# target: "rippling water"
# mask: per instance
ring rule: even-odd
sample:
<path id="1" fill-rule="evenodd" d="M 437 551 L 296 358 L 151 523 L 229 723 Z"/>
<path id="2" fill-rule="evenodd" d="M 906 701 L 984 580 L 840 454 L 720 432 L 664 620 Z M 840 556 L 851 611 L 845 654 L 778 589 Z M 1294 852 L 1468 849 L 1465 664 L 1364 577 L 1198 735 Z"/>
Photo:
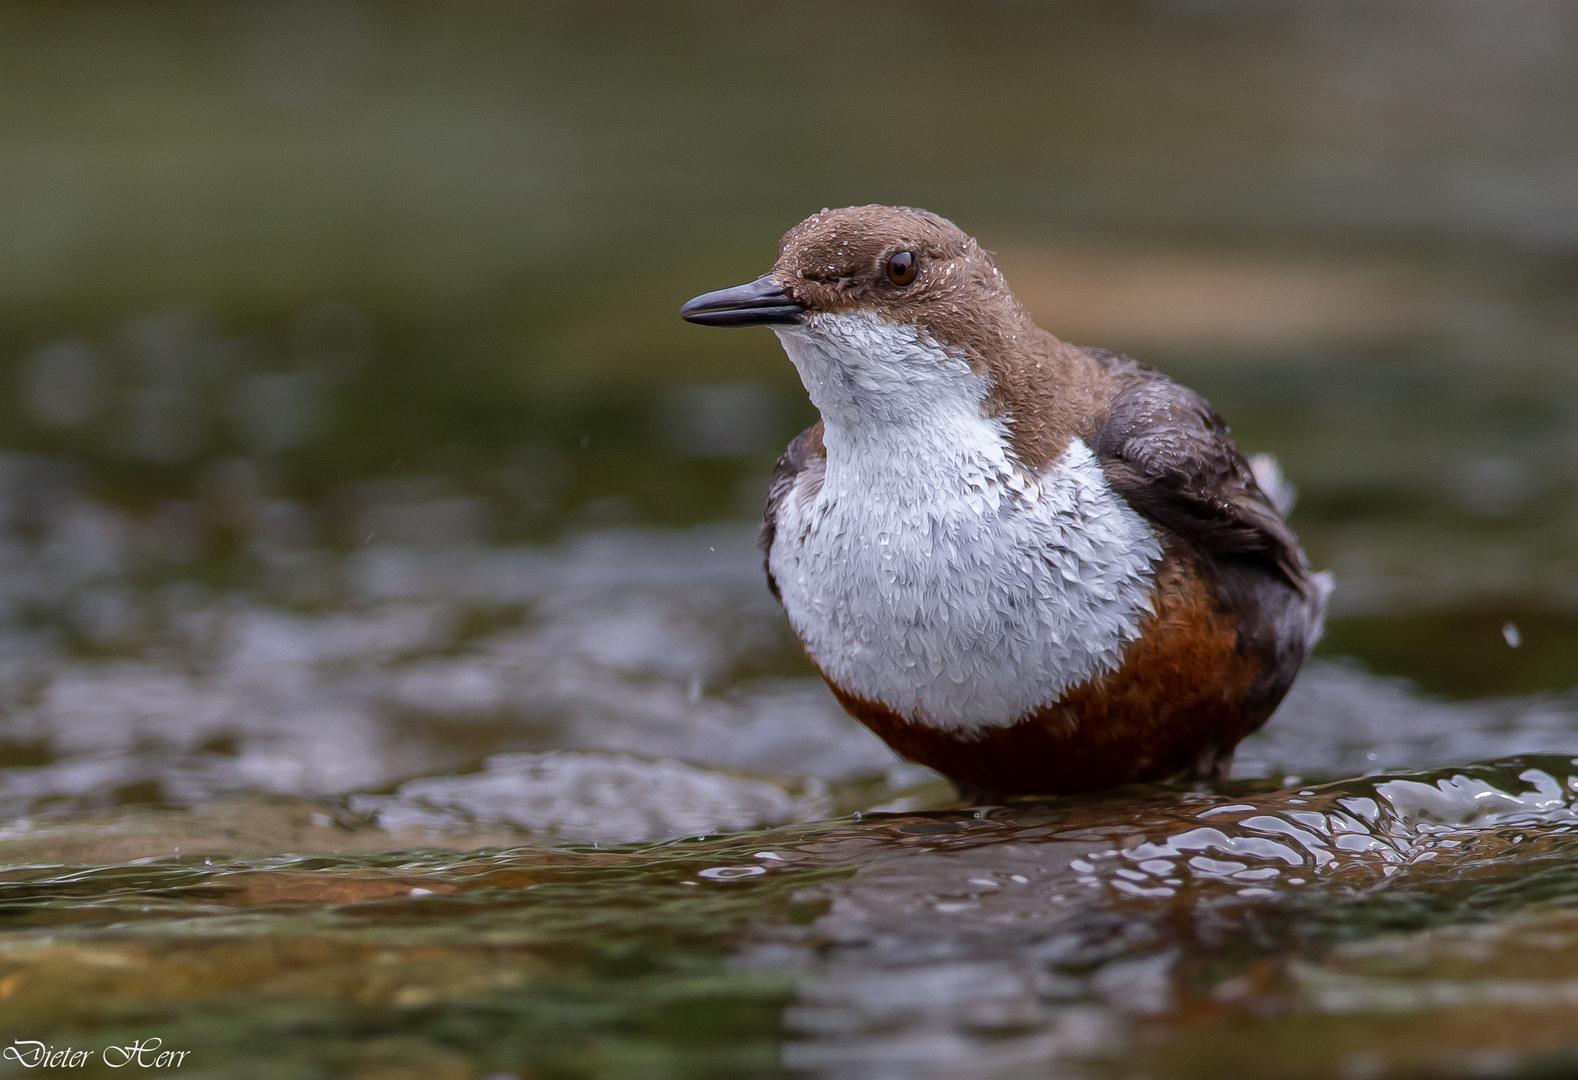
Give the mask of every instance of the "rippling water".
<path id="1" fill-rule="evenodd" d="M 28 1074 L 27 1046 L 94 1052 L 79 1074 L 117 1075 L 113 1050 L 151 1039 L 188 1054 L 177 1076 L 471 1080 L 550 1077 L 1553 1077 L 1578 1074 L 1578 322 L 1573 311 L 1578 23 L 1560 0 L 1497 6 L 1325 2 L 910 6 L 901 15 L 838 6 L 417 4 L 337 2 L 114 9 L 19 3 L 0 18 L 0 671 L 0 1047 L 0 1075 Z M 760 274 L 782 229 L 820 206 L 873 200 L 928 205 L 980 235 L 1039 322 L 1071 340 L 1127 350 L 1206 392 L 1250 451 L 1274 451 L 1302 494 L 1294 525 L 1339 582 L 1328 637 L 1269 726 L 1245 742 L 1221 790 L 1140 789 L 961 809 L 940 777 L 900 760 L 839 709 L 801 656 L 763 580 L 753 532 L 774 455 L 811 414 L 770 336 L 700 331 L 673 316 L 685 297 Z"/>
<path id="2" fill-rule="evenodd" d="M 945 810 L 948 785 L 896 757 L 840 711 L 816 679 L 793 673 L 794 647 L 765 592 L 749 526 L 581 533 L 551 547 L 369 547 L 309 553 L 341 601 L 314 612 L 184 584 L 141 590 L 63 544 L 113 534 L 110 511 L 60 495 L 56 525 L 11 541 L 12 581 L 73 596 L 76 568 L 97 565 L 94 590 L 121 590 L 139 629 L 131 646 L 92 656 L 63 636 L 13 623 L 6 673 L 8 755 L 0 786 L 10 823 L 0 834 L 0 897 L 11 928 L 0 942 L 0 989 L 10 1030 L 117 1045 L 143 1029 L 222 1062 L 275 1062 L 282 1044 L 305 1072 L 342 1059 L 375 1070 L 414 1054 L 422 1069 L 643 1073 L 652 1060 L 681 1075 L 792 1070 L 830 1076 L 1044 1076 L 1044 1069 L 1200 1076 L 1276 1061 L 1275 1076 L 1454 1071 L 1452 1016 L 1474 1014 L 1461 1039 L 1480 1061 L 1519 1062 L 1578 1036 L 1565 943 L 1526 973 L 1514 960 L 1535 941 L 1571 941 L 1578 706 L 1572 692 L 1448 702 L 1344 660 L 1315 660 L 1272 723 L 1243 746 L 1229 790 L 1214 795 L 1154 788 L 977 810 Z M 1487 1018 L 1535 1009 L 1543 1023 L 1538 1040 L 1484 1033 Z"/>
<path id="3" fill-rule="evenodd" d="M 0 950 L 10 1021 L 89 1033 L 110 1045 L 153 1024 L 170 1044 L 284 1070 L 343 1060 L 373 1068 L 405 1054 L 425 1070 L 480 1068 L 729 1075 L 786 1068 L 826 1076 L 1018 1076 L 1070 1070 L 1108 1075 L 1482 1074 L 1548 1054 L 1556 1071 L 1575 1033 L 1575 759 L 1531 756 L 1458 769 L 1402 773 L 1243 796 L 1145 790 L 976 810 L 887 813 L 615 850 L 521 846 L 482 850 L 240 858 L 186 853 L 91 869 L 25 864 L 26 833 L 0 840 L 19 858 L 0 886 L 10 925 Z M 325 808 L 306 829 L 365 845 L 368 825 Z M 629 783 L 630 798 L 672 789 L 672 778 L 649 776 Z M 203 814 L 165 819 L 204 848 Z M 122 816 L 111 826 L 126 836 L 156 821 Z M 264 831 L 279 803 L 245 813 Z M 57 825 L 53 844 L 90 829 Z"/>

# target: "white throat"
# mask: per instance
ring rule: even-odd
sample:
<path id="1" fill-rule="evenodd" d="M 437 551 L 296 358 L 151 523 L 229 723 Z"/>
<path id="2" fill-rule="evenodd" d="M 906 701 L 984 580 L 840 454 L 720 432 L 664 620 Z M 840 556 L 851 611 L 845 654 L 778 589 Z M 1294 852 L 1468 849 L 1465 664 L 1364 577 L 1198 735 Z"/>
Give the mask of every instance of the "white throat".
<path id="1" fill-rule="evenodd" d="M 1151 607 L 1159 542 L 1146 521 L 1112 492 L 1090 448 L 1076 438 L 1056 461 L 1032 476 L 1012 456 L 1004 423 L 982 413 L 990 382 L 918 330 L 863 314 L 816 315 L 800 326 L 774 327 L 825 422 L 826 472 L 818 478 L 805 473 L 781 503 L 768 561 L 792 625 L 819 668 L 841 688 L 921 724 L 962 731 L 1010 725 L 1099 674 L 1117 669 Z"/>

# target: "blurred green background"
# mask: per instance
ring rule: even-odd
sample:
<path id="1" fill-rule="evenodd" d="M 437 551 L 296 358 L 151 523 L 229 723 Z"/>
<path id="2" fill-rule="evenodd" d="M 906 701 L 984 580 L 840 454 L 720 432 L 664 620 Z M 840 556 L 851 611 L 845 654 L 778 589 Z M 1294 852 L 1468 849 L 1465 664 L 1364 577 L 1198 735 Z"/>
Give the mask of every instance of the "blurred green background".
<path id="1" fill-rule="evenodd" d="M 1275 451 L 1303 495 L 1295 520 L 1314 559 L 1341 579 L 1328 649 L 1458 697 L 1532 691 L 1578 683 L 1578 6 L 1564 2 L 1086 2 L 857 5 L 158 2 L 0 4 L 0 446 L 12 461 L 64 471 L 137 524 L 139 581 L 190 579 L 270 589 L 268 547 L 349 549 L 372 541 L 434 546 L 547 540 L 574 530 L 754 517 L 776 452 L 813 415 L 771 334 L 692 328 L 674 314 L 688 296 L 763 273 L 785 228 L 821 207 L 880 201 L 928 207 L 981 238 L 1044 327 L 1075 342 L 1128 351 L 1202 390 L 1228 418 L 1246 451 Z M 282 605 L 333 607 L 335 594 L 298 574 L 273 597 Z M 128 647 L 90 623 L 68 627 L 83 650 Z"/>

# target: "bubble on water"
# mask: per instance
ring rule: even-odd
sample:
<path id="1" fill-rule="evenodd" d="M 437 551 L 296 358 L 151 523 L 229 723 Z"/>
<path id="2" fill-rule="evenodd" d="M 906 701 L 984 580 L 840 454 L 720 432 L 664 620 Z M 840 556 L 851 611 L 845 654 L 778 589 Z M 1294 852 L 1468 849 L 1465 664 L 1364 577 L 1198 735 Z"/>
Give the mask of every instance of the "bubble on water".
<path id="1" fill-rule="evenodd" d="M 1217 806 L 1200 812 L 1197 816 L 1203 819 L 1219 814 L 1241 811 L 1251 811 L 1256 808 L 1251 804 L 1237 803 L 1221 806 Z"/>
<path id="2" fill-rule="evenodd" d="M 1282 871 L 1275 867 L 1265 867 L 1256 869 L 1247 869 L 1231 875 L 1237 880 L 1254 881 L 1262 881 L 1279 877 Z"/>
<path id="3" fill-rule="evenodd" d="M 764 867 L 756 866 L 732 866 L 728 867 L 715 867 L 703 869 L 697 872 L 697 876 L 711 880 L 724 881 L 738 880 L 761 876 L 767 872 Z"/>

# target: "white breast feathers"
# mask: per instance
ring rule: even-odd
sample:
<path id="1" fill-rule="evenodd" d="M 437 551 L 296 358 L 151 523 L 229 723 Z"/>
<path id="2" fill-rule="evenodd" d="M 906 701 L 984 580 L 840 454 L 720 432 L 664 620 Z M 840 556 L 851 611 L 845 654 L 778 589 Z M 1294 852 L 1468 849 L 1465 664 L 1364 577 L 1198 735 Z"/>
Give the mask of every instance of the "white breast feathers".
<path id="1" fill-rule="evenodd" d="M 820 478 L 807 471 L 781 502 L 768 561 L 793 628 L 824 674 L 844 690 L 921 724 L 959 731 L 1006 726 L 1061 698 L 1066 691 L 1116 667 L 1151 609 L 1160 543 L 1146 521 L 1112 492 L 1090 447 L 1076 438 L 1055 462 L 1029 476 L 1012 457 L 1004 424 L 981 413 L 989 384 L 923 334 L 860 315 L 823 316 L 778 332 L 825 420 L 826 467 Z"/>

